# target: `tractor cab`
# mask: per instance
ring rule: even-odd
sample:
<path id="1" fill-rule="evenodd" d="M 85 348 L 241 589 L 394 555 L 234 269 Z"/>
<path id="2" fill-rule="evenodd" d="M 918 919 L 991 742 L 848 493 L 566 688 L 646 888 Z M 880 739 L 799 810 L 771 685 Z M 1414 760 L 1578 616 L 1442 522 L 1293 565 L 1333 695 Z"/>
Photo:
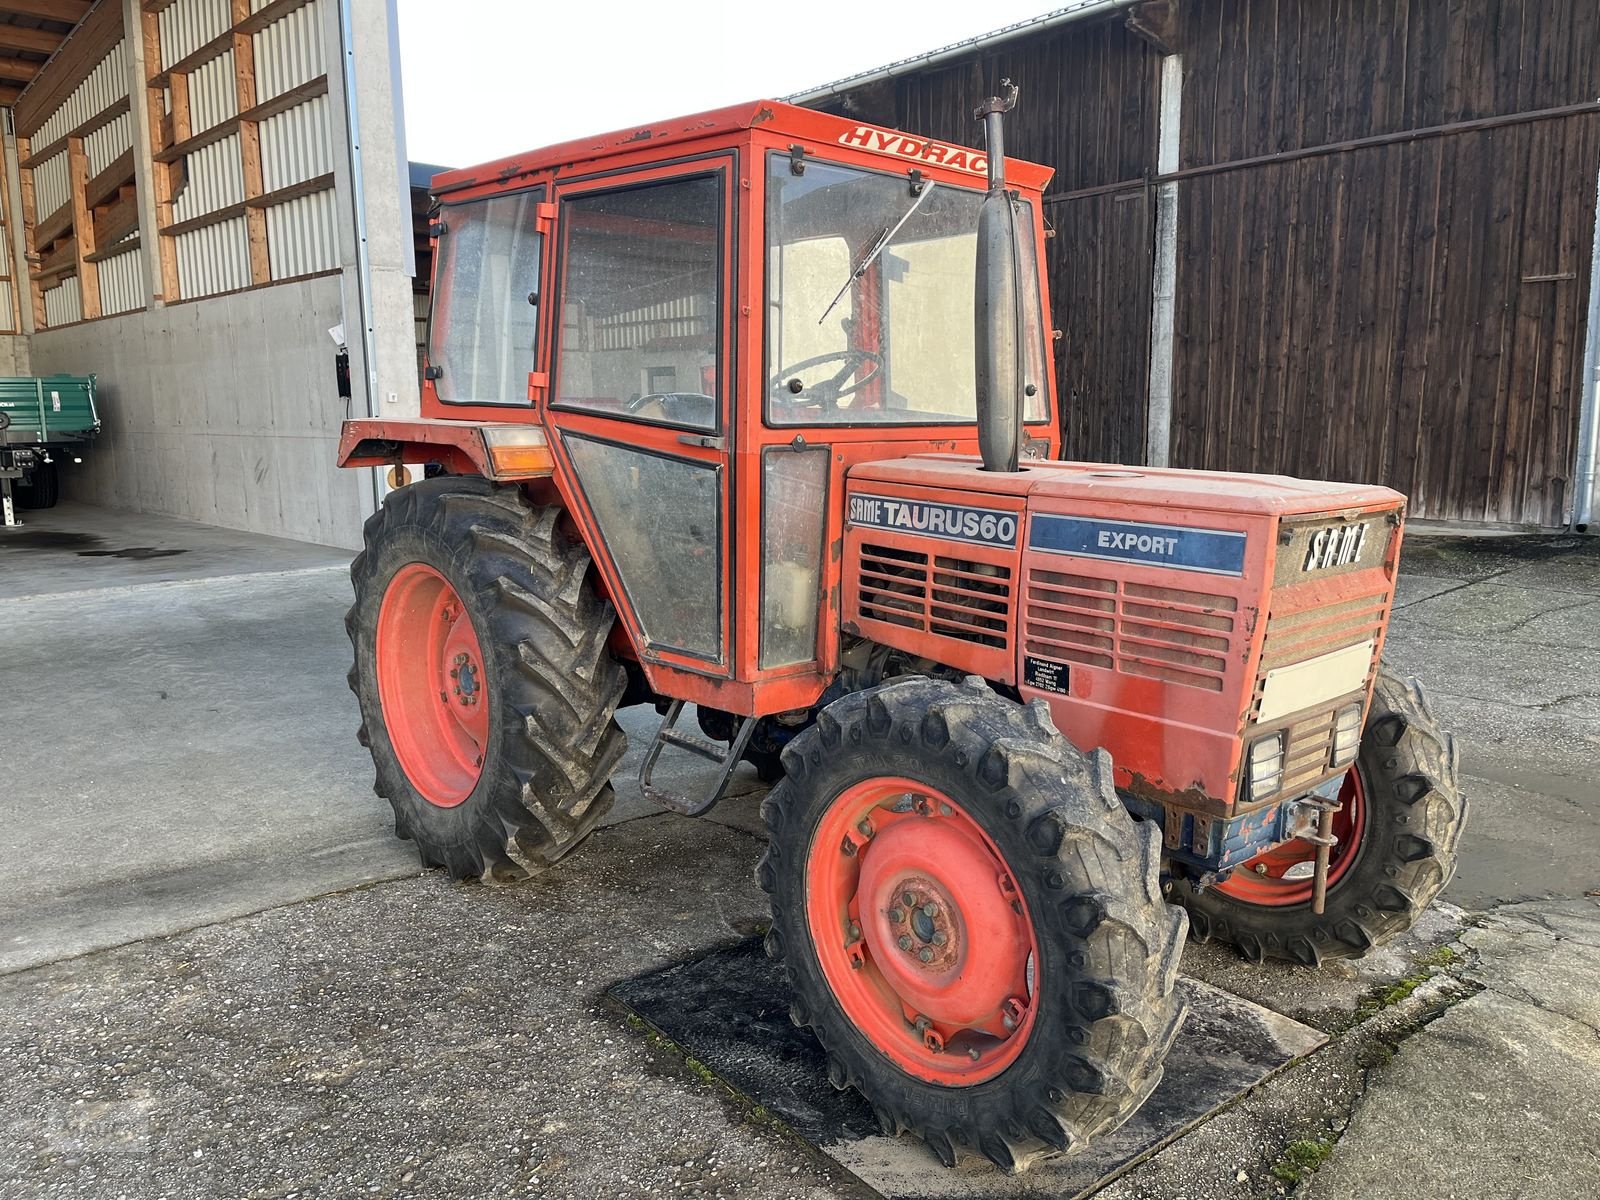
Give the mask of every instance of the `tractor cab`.
<path id="1" fill-rule="evenodd" d="M 639 663 L 652 689 L 746 714 L 809 707 L 839 673 L 841 503 L 844 476 L 857 463 L 923 452 L 977 450 L 973 281 L 988 167 L 984 154 L 768 101 L 441 175 L 434 181 L 436 268 L 420 421 L 351 422 L 340 461 L 347 465 L 439 462 L 442 441 L 488 476 L 555 493 L 594 538 L 595 566 L 619 615 L 618 649 Z M 1058 441 L 1047 311 L 1041 281 L 1043 167 L 1013 161 L 1006 177 L 1016 199 L 1028 453 L 1049 458 Z"/>

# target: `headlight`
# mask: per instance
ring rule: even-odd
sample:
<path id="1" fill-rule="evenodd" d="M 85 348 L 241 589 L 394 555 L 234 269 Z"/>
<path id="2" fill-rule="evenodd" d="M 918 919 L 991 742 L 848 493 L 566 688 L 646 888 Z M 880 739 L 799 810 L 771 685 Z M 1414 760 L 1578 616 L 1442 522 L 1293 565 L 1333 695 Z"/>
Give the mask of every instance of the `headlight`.
<path id="1" fill-rule="evenodd" d="M 1358 702 L 1341 709 L 1336 713 L 1333 743 L 1333 766 L 1345 766 L 1354 761 L 1360 743 L 1362 704 Z"/>
<path id="2" fill-rule="evenodd" d="M 1281 786 L 1284 756 L 1284 733 L 1278 732 L 1258 739 L 1250 745 L 1248 757 L 1249 781 L 1249 794 L 1252 801 L 1264 798 L 1277 792 Z"/>

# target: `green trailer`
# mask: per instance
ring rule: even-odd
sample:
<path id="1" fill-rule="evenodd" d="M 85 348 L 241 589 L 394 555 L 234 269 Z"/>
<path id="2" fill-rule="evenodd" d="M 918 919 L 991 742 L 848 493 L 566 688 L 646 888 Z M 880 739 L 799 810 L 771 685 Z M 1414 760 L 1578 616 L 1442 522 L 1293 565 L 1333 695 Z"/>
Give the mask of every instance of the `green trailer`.
<path id="1" fill-rule="evenodd" d="M 82 449 L 99 433 L 100 422 L 96 406 L 96 376 L 55 375 L 42 377 L 0 377 L 0 513 L 6 526 L 16 525 L 15 508 L 49 508 L 56 503 L 60 493 L 59 464 L 63 461 L 80 462 Z"/>

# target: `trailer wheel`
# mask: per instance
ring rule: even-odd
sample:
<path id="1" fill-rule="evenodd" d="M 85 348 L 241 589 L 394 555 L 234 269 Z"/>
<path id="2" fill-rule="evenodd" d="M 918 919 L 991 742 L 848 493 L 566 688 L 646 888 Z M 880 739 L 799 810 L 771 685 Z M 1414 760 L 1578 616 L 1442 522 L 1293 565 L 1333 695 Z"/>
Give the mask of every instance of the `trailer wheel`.
<path id="1" fill-rule="evenodd" d="M 36 510 L 54 508 L 60 499 L 60 478 L 57 463 L 39 463 L 31 470 L 29 481 L 16 489 L 16 499 L 19 507 Z"/>
<path id="2" fill-rule="evenodd" d="M 1181 911 L 1163 903 L 1159 889 L 1160 834 L 1129 816 L 1114 794 L 1108 755 L 1082 756 L 1055 730 L 1043 704 L 1019 707 L 974 678 L 961 686 L 929 679 L 904 680 L 840 699 L 782 751 L 787 775 L 762 804 L 771 839 L 756 876 L 773 901 L 767 953 L 783 963 L 793 994 L 791 1019 L 812 1029 L 827 1052 L 833 1085 L 855 1087 L 869 1100 L 886 1135 L 910 1131 L 924 1138 L 948 1166 L 974 1151 L 1015 1172 L 1045 1152 L 1075 1151 L 1134 1112 L 1161 1079 L 1163 1060 L 1185 1012 L 1172 993 L 1187 924 Z"/>
<path id="3" fill-rule="evenodd" d="M 365 527 L 366 547 L 350 567 L 357 599 L 345 619 L 356 657 L 348 679 L 362 710 L 361 742 L 371 750 L 376 770 L 375 790 L 394 807 L 397 835 L 416 841 L 424 864 L 445 868 L 453 878 L 479 877 L 496 882 L 525 878 L 571 851 L 612 804 L 610 776 L 627 743 L 613 716 L 625 686 L 625 673 L 606 648 L 615 613 L 588 583 L 589 555 L 558 529 L 559 508 L 530 506 L 518 489 L 471 477 L 439 477 L 393 491 Z"/>
<path id="4" fill-rule="evenodd" d="M 1331 959 L 1358 957 L 1410 928 L 1454 874 L 1457 846 L 1469 809 L 1458 782 L 1458 755 L 1453 738 L 1435 722 L 1419 684 L 1380 671 L 1355 765 L 1349 770 L 1341 790 L 1342 809 L 1336 814 L 1325 911 L 1320 917 L 1311 912 L 1311 866 L 1315 847 L 1297 840 L 1258 856 L 1212 887 L 1197 891 L 1188 879 L 1174 880 L 1173 899 L 1188 908 L 1196 937 L 1231 943 L 1249 960 L 1278 959 L 1314 966 Z"/>

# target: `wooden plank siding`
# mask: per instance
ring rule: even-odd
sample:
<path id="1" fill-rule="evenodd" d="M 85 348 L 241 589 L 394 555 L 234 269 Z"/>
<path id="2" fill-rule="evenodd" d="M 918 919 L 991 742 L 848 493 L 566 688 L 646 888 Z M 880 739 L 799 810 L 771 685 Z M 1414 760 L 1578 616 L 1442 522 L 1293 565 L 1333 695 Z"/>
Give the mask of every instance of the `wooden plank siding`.
<path id="1" fill-rule="evenodd" d="M 1179 211 L 1170 462 L 1174 465 L 1384 483 L 1408 494 L 1415 517 L 1554 527 L 1567 520 L 1575 452 L 1600 138 L 1600 5 L 1593 0 L 1179 0 L 1173 39 L 1184 65 L 1179 171 L 1155 174 L 1160 51 L 1119 20 L 1077 23 L 979 48 L 961 60 L 852 92 L 829 107 L 947 141 L 977 141 L 971 108 L 1006 75 L 1022 84 L 1021 104 L 1008 125 L 1008 151 L 1056 166 L 1046 216 L 1059 233 L 1048 246 L 1066 455 L 1096 461 L 1144 462 L 1156 179 L 1177 180 Z"/>
<path id="2" fill-rule="evenodd" d="M 1415 516 L 1550 527 L 1565 522 L 1576 443 L 1596 181 L 1600 168 L 1600 114 L 1582 113 L 1406 140 L 1407 132 L 1579 105 L 1600 95 L 1600 8 L 1577 0 L 1232 0 L 1194 0 L 1180 8 L 1186 72 L 1181 163 L 1185 171 L 1277 155 L 1284 158 L 1182 179 L 1171 462 L 1176 465 L 1384 483 L 1408 494 Z M 1378 139 L 1362 148 L 1311 156 L 1303 153 L 1359 139 Z"/>

